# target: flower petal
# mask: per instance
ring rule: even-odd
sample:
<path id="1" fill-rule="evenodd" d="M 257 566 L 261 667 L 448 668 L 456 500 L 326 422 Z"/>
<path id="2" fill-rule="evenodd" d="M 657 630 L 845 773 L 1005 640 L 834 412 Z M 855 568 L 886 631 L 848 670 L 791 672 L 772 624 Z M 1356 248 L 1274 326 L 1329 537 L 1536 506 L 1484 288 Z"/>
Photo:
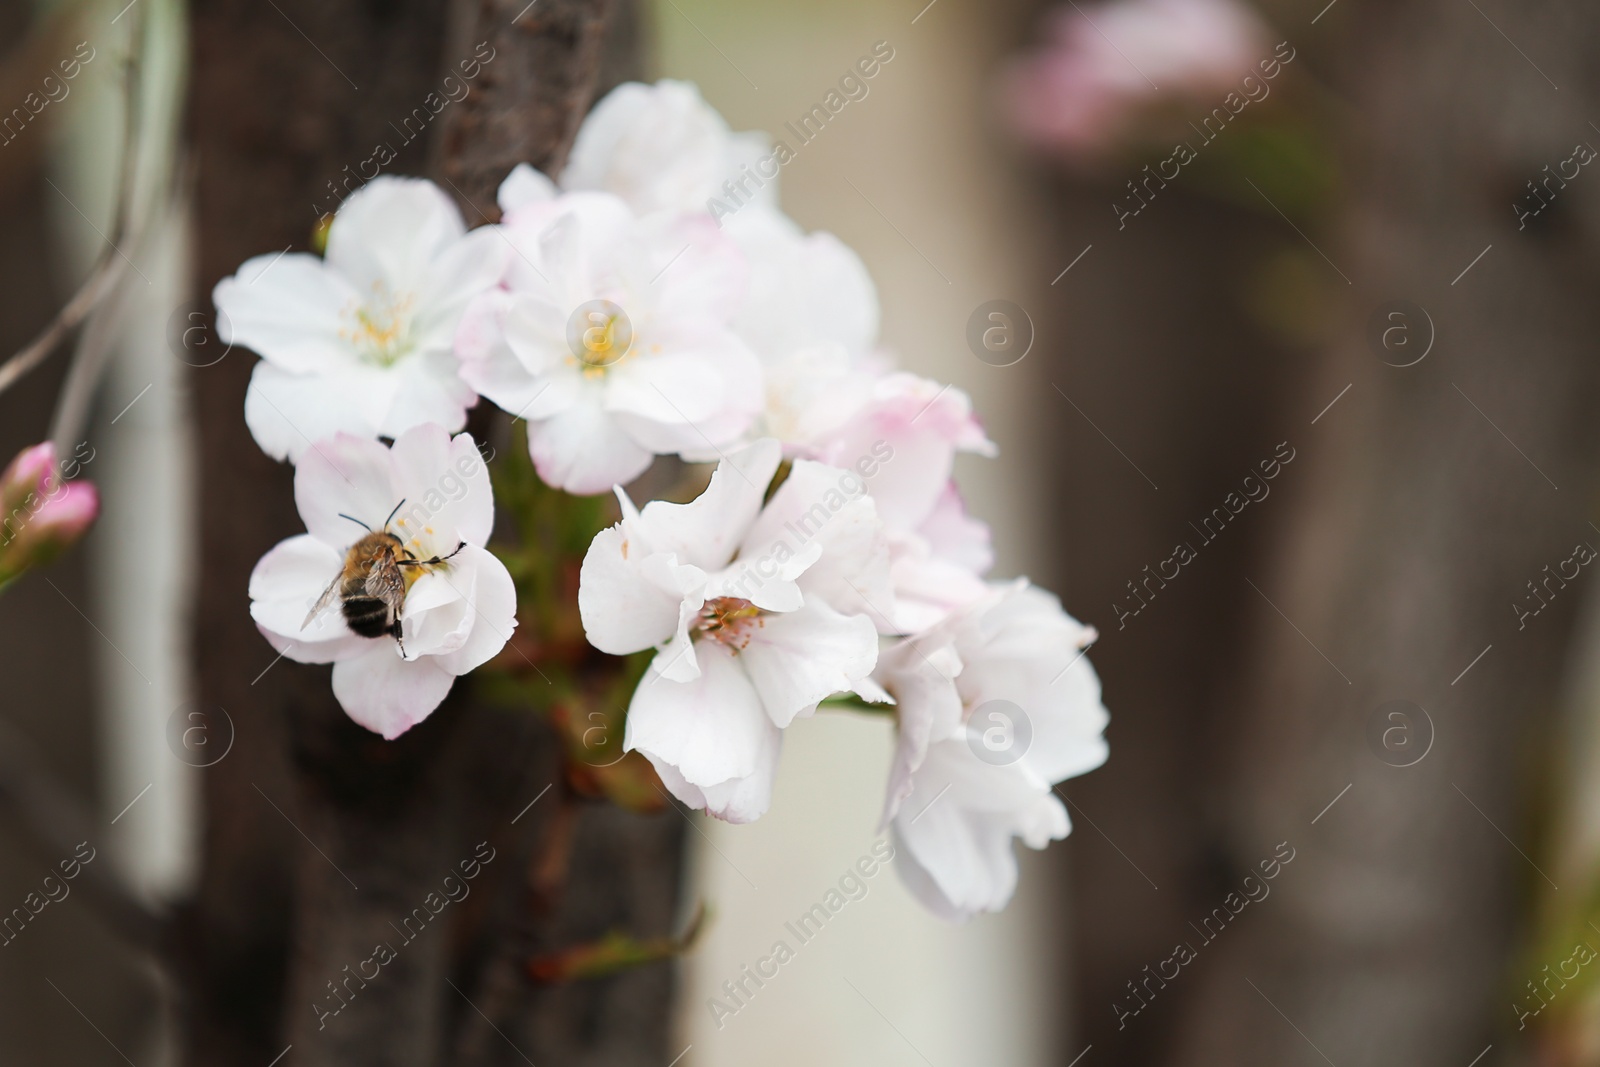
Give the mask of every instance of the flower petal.
<path id="1" fill-rule="evenodd" d="M 378 435 L 378 427 L 348 402 L 349 388 L 332 387 L 327 377 L 291 373 L 263 360 L 255 366 L 245 398 L 245 422 L 257 444 L 272 458 L 298 463 L 314 443 L 342 431 L 364 437 Z"/>
<path id="2" fill-rule="evenodd" d="M 699 212 L 647 219 L 639 229 L 640 250 L 619 264 L 633 290 L 651 295 L 651 318 L 639 325 L 652 328 L 686 321 L 728 323 L 743 305 L 750 271 L 745 256 L 709 215 Z"/>
<path id="3" fill-rule="evenodd" d="M 810 601 L 798 611 L 765 616 L 749 643 L 738 655 L 774 724 L 784 729 L 798 716 L 811 715 L 820 701 L 833 694 L 852 690 L 856 682 L 869 675 L 878 657 L 878 641 L 875 627 L 865 615 L 845 616 L 819 601 Z"/>
<path id="4" fill-rule="evenodd" d="M 469 563 L 458 567 L 454 565 L 467 553 L 465 548 L 450 563 L 433 568 L 416 579 L 405 595 L 402 614 L 404 652 L 408 661 L 449 655 L 464 646 L 476 622 L 474 610 L 476 568 Z"/>
<path id="5" fill-rule="evenodd" d="M 730 651 L 714 642 L 701 642 L 697 650 L 702 664 L 699 678 L 679 683 L 648 673 L 635 692 L 628 712 L 624 749 L 639 751 L 676 769 L 686 782 L 704 789 L 756 775 L 767 759 L 777 730 L 763 709 L 756 690 Z"/>
<path id="6" fill-rule="evenodd" d="M 891 559 L 891 575 L 895 593 L 894 629 L 901 633 L 919 633 L 938 623 L 954 609 L 984 599 L 990 588 L 978 575 L 959 563 L 937 556 L 927 540 L 919 534 L 891 532 L 889 536 Z"/>
<path id="7" fill-rule="evenodd" d="M 580 403 L 566 411 L 537 424 L 529 423 L 529 450 L 541 479 L 551 486 L 574 494 L 589 495 L 606 492 L 616 485 L 631 482 L 648 468 L 653 458 L 652 453 L 635 442 L 616 421 L 593 404 Z"/>
<path id="8" fill-rule="evenodd" d="M 245 346 L 282 369 L 297 373 L 319 373 L 355 361 L 356 355 L 342 336 L 341 311 L 357 302 L 359 294 L 344 278 L 308 252 L 261 255 L 246 261 L 234 275 L 219 282 L 213 292 L 219 338 L 225 343 Z"/>
<path id="9" fill-rule="evenodd" d="M 487 468 L 470 434 L 451 436 L 439 425 L 423 424 L 397 437 L 390 452 L 393 486 L 397 495 L 392 507 L 404 500 L 393 529 L 419 558 L 448 555 L 462 542 L 484 545 L 492 532 L 494 511 L 493 494 Z"/>
<path id="10" fill-rule="evenodd" d="M 969 667 L 958 683 L 967 704 L 973 707 L 990 700 L 1009 700 L 1027 712 L 1033 738 L 1022 762 L 1044 781 L 1056 782 L 1098 767 L 1109 755 L 1103 732 L 1109 717 L 1101 701 L 1100 683 L 1083 650 L 1096 639 L 1094 631 L 1066 614 L 1054 596 L 1021 580 L 995 588 L 966 640 L 974 649 L 968 655 Z"/>
<path id="11" fill-rule="evenodd" d="M 374 642 L 372 650 L 363 655 L 336 663 L 332 675 L 333 692 L 349 717 L 364 728 L 393 740 L 429 716 L 449 693 L 455 678 L 432 657 L 409 661 L 402 659 L 391 641 Z"/>
<path id="12" fill-rule="evenodd" d="M 770 805 L 777 764 L 782 745 L 782 731 L 772 730 L 767 737 L 757 769 L 753 774 L 713 786 L 697 786 L 687 781 L 674 767 L 658 758 L 647 756 L 663 783 L 674 796 L 687 805 L 734 824 L 753 822 L 767 811 Z"/>
<path id="13" fill-rule="evenodd" d="M 625 655 L 665 643 L 679 630 L 682 606 L 695 585 L 704 585 L 704 575 L 695 568 L 681 567 L 671 554 L 654 552 L 631 531 L 632 523 L 625 521 L 596 534 L 581 565 L 578 598 L 580 613 L 589 643 L 611 655 Z"/>
<path id="14" fill-rule="evenodd" d="M 869 352 L 877 340 L 879 312 L 876 290 L 859 256 L 831 234 L 820 232 L 807 234 L 781 213 L 748 206 L 722 220 L 722 228 L 743 252 L 749 267 L 749 291 L 734 322 L 735 329 L 766 360 L 779 360 L 802 348 L 835 343 L 854 356 Z"/>
<path id="15" fill-rule="evenodd" d="M 517 252 L 510 261 L 507 283 L 513 291 L 539 297 L 557 306 L 563 324 L 570 311 L 584 301 L 612 293 L 597 291 L 609 285 L 611 270 L 635 226 L 635 215 L 621 199 L 604 192 L 576 192 L 520 211 L 507 227 L 507 235 Z"/>
<path id="16" fill-rule="evenodd" d="M 692 83 L 664 80 L 653 86 L 625 82 L 596 104 L 581 126 L 561 179 L 563 188 L 604 190 L 621 195 L 641 214 L 657 211 L 704 211 L 706 198 L 714 196 L 723 180 L 734 175 L 726 168 L 730 134 L 722 117 L 706 103 Z"/>
<path id="17" fill-rule="evenodd" d="M 606 375 L 605 406 L 608 412 L 633 416 L 641 422 L 676 427 L 705 420 L 720 414 L 724 403 L 724 380 L 717 363 L 694 352 L 664 352 L 625 361 Z M 680 439 L 675 436 L 658 447 L 665 449 Z"/>
<path id="18" fill-rule="evenodd" d="M 526 374 L 538 381 L 549 381 L 572 376 L 560 373 L 571 366 L 575 359 L 567 334 L 569 318 L 573 311 L 560 301 L 540 292 L 516 292 L 509 294 L 502 319 L 502 327 L 505 343 Z"/>
<path id="19" fill-rule="evenodd" d="M 497 194 L 497 202 L 504 216 L 509 217 L 522 208 L 554 199 L 557 194 L 556 185 L 546 175 L 526 163 L 518 163 L 500 185 Z"/>
<path id="20" fill-rule="evenodd" d="M 954 681 L 965 665 L 943 635 L 937 632 L 901 640 L 881 652 L 876 676 L 896 699 L 896 744 L 892 760 L 880 829 L 894 819 L 906 798 L 913 792 L 914 773 L 920 768 L 932 741 L 960 734 L 964 707 Z"/>
<path id="21" fill-rule="evenodd" d="M 364 295 L 376 286 L 385 286 L 393 292 L 420 292 L 427 277 L 429 263 L 466 234 L 465 226 L 453 200 L 437 186 L 425 179 L 384 176 L 372 179 L 346 199 L 339 208 L 328 232 L 326 262 L 349 280 L 357 293 Z"/>
<path id="22" fill-rule="evenodd" d="M 740 551 L 741 558 L 755 558 L 775 553 L 781 544 L 795 555 L 813 543 L 823 548 L 819 560 L 797 579 L 809 599 L 819 597 L 846 614 L 866 613 L 883 632 L 893 632 L 894 596 L 889 567 L 889 552 L 874 498 L 865 494 L 863 481 L 855 473 L 807 460 L 795 460 L 790 473 L 751 528 Z"/>
<path id="23" fill-rule="evenodd" d="M 457 558 L 470 562 L 476 572 L 473 596 L 474 619 L 468 639 L 454 652 L 441 657 L 438 662 L 442 668 L 454 675 L 466 674 L 494 657 L 507 643 L 517 625 L 515 585 L 504 563 L 488 550 L 469 543 Z"/>
<path id="24" fill-rule="evenodd" d="M 344 561 L 342 553 L 306 533 L 282 541 L 262 557 L 250 575 L 249 588 L 251 616 L 273 647 L 290 659 L 307 663 L 332 662 L 364 653 L 371 641 L 351 632 L 343 621 L 337 596 L 317 618 L 307 623 L 307 614 L 327 588 L 341 573 Z"/>
<path id="25" fill-rule="evenodd" d="M 374 531 L 381 530 L 385 520 L 402 498 L 394 485 L 389 450 L 377 441 L 340 433 L 318 442 L 303 455 L 295 475 L 295 502 L 308 531 L 324 543 L 343 550 L 364 535 L 358 521 Z"/>
<path id="26" fill-rule="evenodd" d="M 970 399 L 964 391 L 907 373 L 888 374 L 874 385 L 872 399 L 819 451 L 819 458 L 841 467 L 853 466 L 863 457 L 874 456 L 882 459 L 870 489 L 886 524 L 895 529 L 916 530 L 935 510 L 950 481 L 955 453 L 964 450 L 992 457 L 997 451 L 972 414 Z M 881 458 L 886 446 L 889 457 Z"/>
<path id="27" fill-rule="evenodd" d="M 1001 911 L 1015 891 L 1018 869 L 1011 841 L 1016 835 L 1032 848 L 1043 848 L 1050 840 L 1064 838 L 1071 828 L 1064 806 L 1048 789 L 1017 766 L 998 767 L 981 762 L 961 738 L 931 745 L 925 762 L 915 777 L 915 788 L 893 825 L 897 859 L 908 887 L 931 909 L 950 918 L 965 919 L 981 911 Z"/>
<path id="28" fill-rule="evenodd" d="M 415 343 L 427 350 L 447 351 L 451 348 L 462 315 L 471 301 L 499 284 L 505 273 L 514 249 L 501 227 L 491 225 L 477 228 L 440 249 L 425 265 L 418 291 L 419 305 L 411 328 Z"/>
<path id="29" fill-rule="evenodd" d="M 581 380 L 577 375 L 559 373 L 559 363 L 548 363 L 549 373 L 535 373 L 511 347 L 506 332 L 506 319 L 518 296 L 501 290 L 491 290 L 473 301 L 464 314 L 457 332 L 455 348 L 460 364 L 458 373 L 467 385 L 515 417 L 537 420 L 548 418 L 571 406 L 577 399 Z"/>
<path id="30" fill-rule="evenodd" d="M 719 330 L 690 337 L 664 338 L 660 343 L 661 353 L 623 362 L 608 375 L 605 405 L 640 443 L 660 454 L 680 452 L 696 459 L 717 455 L 719 450 L 747 430 L 761 410 L 763 399 L 760 363 L 751 351 L 729 332 Z"/>
<path id="31" fill-rule="evenodd" d="M 379 435 L 396 439 L 412 428 L 431 423 L 451 432 L 459 431 L 466 425 L 466 411 L 476 403 L 477 395 L 460 377 L 458 361 L 450 351 L 415 353 L 388 370 L 388 375 L 394 382 L 393 394 L 386 414 L 379 421 Z"/>
<path id="32" fill-rule="evenodd" d="M 992 535 L 987 524 L 969 515 L 960 491 L 953 481 L 948 483 L 933 511 L 918 530 L 939 557 L 947 559 L 980 576 L 988 572 L 993 563 Z"/>
<path id="33" fill-rule="evenodd" d="M 709 572 L 726 566 L 762 507 L 763 497 L 781 460 L 781 450 L 776 442 L 766 438 L 730 454 L 718 464 L 704 493 L 685 505 L 656 500 L 645 505 L 640 517 L 654 550 L 674 553 L 682 560 Z"/>

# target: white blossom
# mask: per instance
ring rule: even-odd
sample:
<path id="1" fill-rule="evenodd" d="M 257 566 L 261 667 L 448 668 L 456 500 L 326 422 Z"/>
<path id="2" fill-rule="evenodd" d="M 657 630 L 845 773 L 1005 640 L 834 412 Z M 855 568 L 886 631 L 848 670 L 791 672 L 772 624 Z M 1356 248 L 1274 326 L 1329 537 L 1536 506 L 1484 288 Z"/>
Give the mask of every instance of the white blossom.
<path id="1" fill-rule="evenodd" d="M 392 740 L 424 719 L 442 702 L 457 677 L 485 663 L 503 648 L 516 625 L 515 589 L 505 565 L 484 547 L 493 525 L 493 500 L 487 469 L 469 434 L 452 437 L 438 425 L 421 425 L 401 435 L 390 449 L 378 441 L 342 434 L 315 443 L 295 471 L 295 500 L 308 532 L 282 541 L 260 560 L 250 578 L 251 615 L 263 635 L 283 656 L 305 663 L 333 663 L 332 684 L 335 696 L 353 721 Z M 372 533 L 393 533 L 397 550 L 417 562 L 449 557 L 443 564 L 405 566 L 400 638 L 361 636 L 350 629 L 337 601 L 311 619 L 307 612 L 343 573 L 351 545 Z"/>
<path id="2" fill-rule="evenodd" d="M 668 79 L 650 85 L 634 82 L 620 85 L 601 100 L 584 120 L 559 183 L 565 191 L 605 191 L 622 197 L 641 215 L 659 211 L 682 213 L 707 211 L 707 200 L 724 193 L 724 184 L 744 176 L 742 165 L 753 166 L 769 149 L 768 137 L 760 133 L 732 133 L 724 119 L 703 100 L 696 85 Z M 748 180 L 746 186 L 757 204 L 776 206 L 776 183 L 766 182 L 758 189 Z"/>
<path id="3" fill-rule="evenodd" d="M 983 598 L 956 611 L 939 624 L 884 651 L 875 676 L 896 699 L 898 733 L 883 817 L 895 841 L 898 866 L 911 892 L 936 914 L 956 921 L 1003 908 L 1013 895 L 1017 877 L 1013 838 L 1036 850 L 1068 834 L 1071 821 L 1052 784 L 1100 766 L 1107 756 L 1099 681 L 1084 654 L 1096 633 L 1064 613 L 1055 597 L 1020 580 L 991 587 Z"/>
<path id="4" fill-rule="evenodd" d="M 507 215 L 506 232 L 519 252 L 511 261 L 505 289 L 482 296 L 465 317 L 457 343 L 466 381 L 505 410 L 528 420 L 530 453 L 543 480 L 572 493 L 594 494 L 639 476 L 657 454 L 712 455 L 744 434 L 761 403 L 761 371 L 753 354 L 728 327 L 744 287 L 743 262 L 736 249 L 705 219 L 690 217 L 639 220 L 621 199 L 605 193 L 566 194 Z"/>
<path id="5" fill-rule="evenodd" d="M 490 226 L 467 232 L 454 202 L 429 181 L 385 176 L 372 180 L 345 200 L 328 229 L 326 258 L 306 253 L 276 253 L 253 257 L 216 286 L 213 296 L 222 340 L 250 348 L 263 358 L 254 369 L 245 404 L 245 420 L 260 447 L 272 457 L 297 462 L 313 441 L 342 432 L 364 437 L 397 437 L 414 426 L 434 422 L 453 432 L 462 428 L 477 395 L 461 380 L 452 346 L 461 315 L 473 298 L 498 283 L 511 248 Z"/>
<path id="6" fill-rule="evenodd" d="M 687 505 L 654 501 L 638 512 L 619 490 L 624 519 L 595 538 L 581 570 L 579 604 L 587 637 L 601 651 L 621 655 L 656 647 L 657 652 L 629 707 L 624 748 L 645 753 L 669 789 L 683 802 L 734 822 L 752 821 L 768 808 L 783 729 L 833 694 L 855 691 L 876 699 L 884 696 L 868 678 L 877 660 L 878 641 L 869 610 L 890 611 L 887 553 L 873 503 L 850 473 L 801 459 L 764 507 L 763 497 L 781 460 L 778 443 L 763 439 L 720 463 L 705 493 Z"/>

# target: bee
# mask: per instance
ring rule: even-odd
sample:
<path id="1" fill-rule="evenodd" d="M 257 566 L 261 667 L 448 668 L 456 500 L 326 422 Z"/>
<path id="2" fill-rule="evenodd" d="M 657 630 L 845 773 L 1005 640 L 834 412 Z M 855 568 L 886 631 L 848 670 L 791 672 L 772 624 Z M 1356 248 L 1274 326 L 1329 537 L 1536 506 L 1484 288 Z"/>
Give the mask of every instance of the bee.
<path id="1" fill-rule="evenodd" d="M 431 566 L 447 562 L 463 549 L 463 541 L 448 555 L 418 560 L 400 538 L 388 531 L 388 525 L 406 501 L 402 500 L 390 514 L 380 530 L 376 531 L 359 519 L 340 513 L 339 517 L 348 519 L 369 531 L 349 548 L 342 568 L 318 599 L 302 623 L 302 630 L 326 610 L 337 594 L 344 620 L 352 632 L 367 638 L 394 636 L 404 656 L 401 615 L 407 584 L 402 568 Z"/>

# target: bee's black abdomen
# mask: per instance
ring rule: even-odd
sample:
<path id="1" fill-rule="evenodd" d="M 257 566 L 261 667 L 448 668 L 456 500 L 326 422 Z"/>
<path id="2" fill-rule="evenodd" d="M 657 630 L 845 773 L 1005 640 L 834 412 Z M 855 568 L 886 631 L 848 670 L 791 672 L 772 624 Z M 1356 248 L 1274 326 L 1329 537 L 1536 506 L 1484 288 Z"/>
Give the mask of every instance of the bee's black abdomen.
<path id="1" fill-rule="evenodd" d="M 342 613 L 347 624 L 353 632 L 363 637 L 376 638 L 384 636 L 389 630 L 391 625 L 387 607 L 383 601 L 376 597 L 356 597 L 345 599 L 342 604 Z"/>

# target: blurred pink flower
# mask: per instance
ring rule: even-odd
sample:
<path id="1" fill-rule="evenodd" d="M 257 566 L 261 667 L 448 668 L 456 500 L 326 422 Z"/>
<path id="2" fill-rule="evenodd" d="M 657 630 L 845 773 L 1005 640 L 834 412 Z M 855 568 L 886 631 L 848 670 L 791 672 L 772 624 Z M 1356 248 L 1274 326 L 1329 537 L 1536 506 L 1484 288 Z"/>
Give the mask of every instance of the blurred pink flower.
<path id="1" fill-rule="evenodd" d="M 92 483 L 68 483 L 59 474 L 55 447 L 48 442 L 23 449 L 0 476 L 0 586 L 28 570 L 49 562 L 83 536 L 100 512 L 98 494 Z"/>
<path id="2" fill-rule="evenodd" d="M 0 479 L 0 492 L 9 497 L 16 487 L 33 488 L 43 481 L 55 464 L 55 450 L 52 443 L 46 442 L 26 448 L 16 456 Z"/>
<path id="3" fill-rule="evenodd" d="M 1013 61 L 1001 76 L 1002 103 L 1007 121 L 1024 140 L 1071 157 L 1094 157 L 1128 137 L 1148 111 L 1161 104 L 1197 98 L 1200 103 L 1233 89 L 1267 46 L 1267 28 L 1253 11 L 1235 0 L 1119 0 L 1093 7 L 1069 6 L 1055 9 L 1046 17 L 1046 44 Z"/>

